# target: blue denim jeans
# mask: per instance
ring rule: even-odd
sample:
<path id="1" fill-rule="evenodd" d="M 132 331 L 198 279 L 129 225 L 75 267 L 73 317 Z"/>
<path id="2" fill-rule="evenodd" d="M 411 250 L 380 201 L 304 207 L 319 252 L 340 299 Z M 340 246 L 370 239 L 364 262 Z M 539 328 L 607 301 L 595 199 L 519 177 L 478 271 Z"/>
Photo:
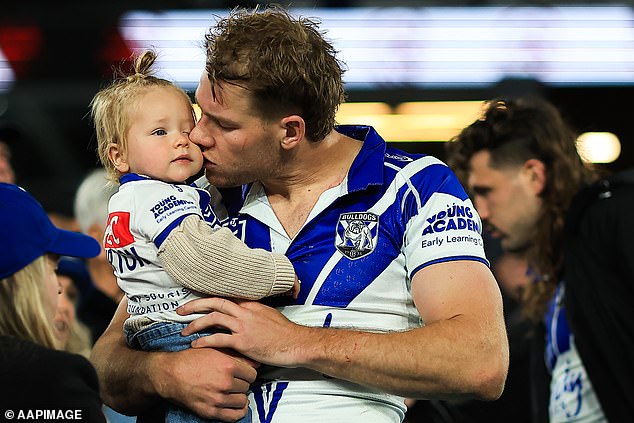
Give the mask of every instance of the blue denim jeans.
<path id="1" fill-rule="evenodd" d="M 190 348 L 192 341 L 199 338 L 214 333 L 211 331 L 203 331 L 192 334 L 188 336 L 183 336 L 180 332 L 188 324 L 172 322 L 160 322 L 135 333 L 128 331 L 125 332 L 126 340 L 130 347 L 147 351 L 161 351 L 174 352 L 184 350 Z M 186 410 L 170 403 L 166 410 L 165 423 L 218 423 L 219 421 L 204 419 Z M 246 416 L 237 422 L 239 423 L 251 423 L 252 418 L 250 409 Z"/>

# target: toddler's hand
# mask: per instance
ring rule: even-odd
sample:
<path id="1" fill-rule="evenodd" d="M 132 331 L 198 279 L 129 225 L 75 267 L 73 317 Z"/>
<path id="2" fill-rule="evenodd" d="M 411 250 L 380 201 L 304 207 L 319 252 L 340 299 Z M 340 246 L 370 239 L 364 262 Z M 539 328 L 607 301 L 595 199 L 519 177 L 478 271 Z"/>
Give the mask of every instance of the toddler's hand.
<path id="1" fill-rule="evenodd" d="M 292 296 L 293 299 L 297 299 L 300 291 L 301 286 L 301 282 L 296 275 L 294 285 L 289 292 L 288 295 Z"/>

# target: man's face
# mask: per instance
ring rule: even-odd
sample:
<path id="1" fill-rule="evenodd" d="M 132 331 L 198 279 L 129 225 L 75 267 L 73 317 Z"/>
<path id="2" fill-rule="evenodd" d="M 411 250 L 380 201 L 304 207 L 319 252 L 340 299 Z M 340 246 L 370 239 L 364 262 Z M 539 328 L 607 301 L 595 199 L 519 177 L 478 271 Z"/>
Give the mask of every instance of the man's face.
<path id="1" fill-rule="evenodd" d="M 490 167 L 490 152 L 483 150 L 474 154 L 470 161 L 468 185 L 473 197 L 474 204 L 489 233 L 500 241 L 502 248 L 508 251 L 521 251 L 528 247 L 534 238 L 534 233 L 542 205 L 542 201 L 539 195 L 541 188 L 534 181 L 534 174 L 524 166 L 520 165 L 497 169 Z"/>
<path id="2" fill-rule="evenodd" d="M 203 72 L 196 94 L 196 100 L 201 110 L 201 116 L 190 136 L 191 140 L 200 146 L 203 153 L 206 176 L 212 185 L 223 187 L 236 186 L 258 180 L 263 181 L 275 176 L 281 167 L 281 158 L 282 150 L 279 143 L 285 134 L 283 126 L 264 120 L 251 105 L 251 95 L 248 90 L 226 83 L 216 86 L 216 91 L 221 97 L 214 100 L 207 75 Z"/>

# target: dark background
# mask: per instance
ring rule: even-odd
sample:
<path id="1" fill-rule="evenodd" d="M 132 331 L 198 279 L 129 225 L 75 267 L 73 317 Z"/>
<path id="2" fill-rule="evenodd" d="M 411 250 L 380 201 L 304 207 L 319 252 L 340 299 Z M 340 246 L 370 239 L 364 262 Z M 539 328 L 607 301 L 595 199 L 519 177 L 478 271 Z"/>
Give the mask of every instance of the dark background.
<path id="1" fill-rule="evenodd" d="M 168 9 L 229 8 L 236 5 L 253 6 L 256 2 L 204 1 L 160 1 L 146 2 L 134 1 L 83 2 L 15 1 L 0 10 L 0 45 L 12 64 L 18 78 L 9 92 L 0 93 L 0 138 L 8 142 L 13 152 L 13 162 L 17 175 L 17 182 L 32 192 L 49 211 L 71 216 L 73 195 L 81 179 L 89 170 L 99 166 L 95 151 L 96 144 L 91 123 L 87 115 L 89 102 L 98 89 L 112 77 L 112 67 L 131 56 L 117 30 L 118 19 L 126 11 L 135 9 L 156 10 Z M 546 87 L 534 81 L 507 80 L 485 89 L 387 89 L 368 91 L 348 91 L 349 101 L 379 101 L 397 104 L 405 101 L 428 100 L 480 100 L 502 95 L 540 93 L 559 107 L 567 120 L 577 131 L 609 131 L 618 135 L 622 145 L 621 155 L 616 162 L 603 166 L 608 172 L 634 166 L 634 109 L 631 104 L 634 94 L 634 86 Z M 497 5 L 545 5 L 549 2 L 497 2 L 465 1 L 461 2 L 407 1 L 381 2 L 377 1 L 309 2 L 293 2 L 293 7 L 366 6 L 454 6 L 459 7 Z M 402 143 L 397 146 L 408 151 L 429 153 L 444 158 L 443 143 Z M 590 2 L 574 2 L 560 1 L 556 4 L 594 4 Z"/>

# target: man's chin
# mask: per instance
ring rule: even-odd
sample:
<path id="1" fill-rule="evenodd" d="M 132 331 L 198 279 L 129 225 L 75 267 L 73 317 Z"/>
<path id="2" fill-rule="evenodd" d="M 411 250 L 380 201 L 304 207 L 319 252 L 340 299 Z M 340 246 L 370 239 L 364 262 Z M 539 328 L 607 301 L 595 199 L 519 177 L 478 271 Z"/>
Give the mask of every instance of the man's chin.
<path id="1" fill-rule="evenodd" d="M 240 186 L 244 183 L 237 182 L 231 179 L 225 178 L 218 174 L 214 172 L 210 172 L 209 170 L 206 170 L 205 175 L 206 178 L 210 184 L 218 188 L 230 188 Z"/>
<path id="2" fill-rule="evenodd" d="M 524 243 L 520 243 L 516 241 L 506 238 L 502 238 L 499 240 L 501 246 L 504 251 L 512 253 L 519 254 L 526 252 L 530 244 Z"/>

